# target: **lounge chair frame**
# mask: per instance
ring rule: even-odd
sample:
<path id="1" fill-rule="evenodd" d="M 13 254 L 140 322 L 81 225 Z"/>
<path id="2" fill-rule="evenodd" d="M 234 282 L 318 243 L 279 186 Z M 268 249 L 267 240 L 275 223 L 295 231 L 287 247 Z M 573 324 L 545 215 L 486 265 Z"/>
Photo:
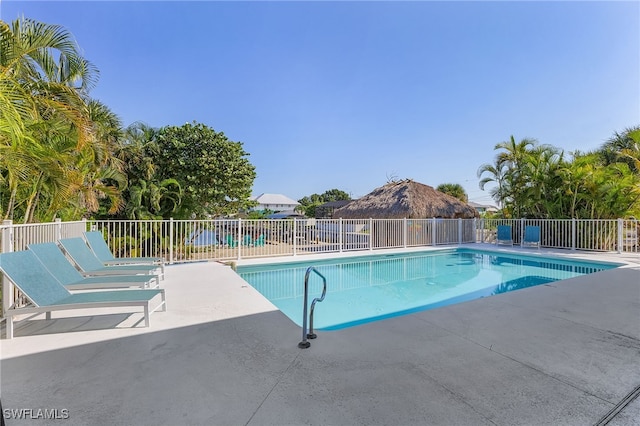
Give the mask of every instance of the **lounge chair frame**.
<path id="1" fill-rule="evenodd" d="M 83 233 L 84 239 L 97 258 L 105 265 L 154 265 L 158 265 L 161 269 L 161 275 L 164 280 L 165 266 L 165 262 L 164 258 L 158 257 L 129 257 L 119 258 L 115 257 L 111 250 L 104 239 L 103 234 L 99 231 L 88 231 Z"/>
<path id="2" fill-rule="evenodd" d="M 524 229 L 524 233 L 521 242 L 521 247 L 532 246 L 537 246 L 538 249 L 540 249 L 540 226 L 528 225 Z"/>
<path id="3" fill-rule="evenodd" d="M 513 246 L 512 227 L 509 225 L 498 225 L 496 233 L 496 242 L 495 240 L 496 245 L 504 244 L 505 245 L 509 245 Z"/>
<path id="4" fill-rule="evenodd" d="M 105 266 L 95 255 L 83 239 L 79 237 L 60 239 L 58 243 L 62 249 L 77 266 L 81 273 L 86 276 L 117 275 L 131 275 L 142 274 L 159 275 L 154 273 L 161 266 L 157 265 L 143 265 L 139 264 L 133 265 L 115 265 Z"/>
<path id="5" fill-rule="evenodd" d="M 13 304 L 4 313 L 6 320 L 6 337 L 12 340 L 14 333 L 14 316 L 21 315 L 40 314 L 44 313 L 47 319 L 51 319 L 51 313 L 55 311 L 81 309 L 116 308 L 123 307 L 142 307 L 144 311 L 145 327 L 150 327 L 150 314 L 160 309 L 166 312 L 166 298 L 164 289 L 126 290 L 115 290 L 95 292 L 88 292 L 72 294 L 52 276 L 48 269 L 38 259 L 35 254 L 27 250 L 25 251 L 0 254 L 0 271 L 21 291 L 32 306 L 18 307 Z M 39 304 L 34 300 L 33 287 L 29 288 L 19 277 L 21 272 L 28 269 L 29 273 L 21 278 L 36 280 L 46 294 L 41 298 L 45 299 L 51 295 L 67 295 L 56 302 Z M 152 309 L 151 302 L 157 295 L 161 295 L 161 302 Z"/>
<path id="6" fill-rule="evenodd" d="M 69 290 L 109 289 L 135 287 L 142 288 L 155 288 L 159 287 L 159 281 L 157 276 L 151 275 L 127 275 L 83 277 L 83 276 L 63 253 L 59 246 L 55 242 L 31 244 L 27 246 L 45 266 L 54 277 Z"/>

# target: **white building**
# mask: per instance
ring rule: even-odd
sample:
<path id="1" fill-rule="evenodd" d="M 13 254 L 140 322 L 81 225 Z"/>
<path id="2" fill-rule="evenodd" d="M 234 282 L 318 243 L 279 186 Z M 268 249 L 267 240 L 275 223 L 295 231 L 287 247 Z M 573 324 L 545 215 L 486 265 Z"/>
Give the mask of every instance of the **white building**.
<path id="1" fill-rule="evenodd" d="M 301 204 L 294 200 L 281 194 L 272 194 L 264 193 L 251 199 L 254 200 L 259 204 L 252 209 L 255 210 L 272 210 L 270 211 L 278 212 L 287 210 L 291 211 Z"/>
<path id="2" fill-rule="evenodd" d="M 498 212 L 499 209 L 495 206 L 491 205 L 485 205 L 473 202 L 468 202 L 468 204 L 475 208 L 480 214 L 487 213 L 494 213 Z"/>

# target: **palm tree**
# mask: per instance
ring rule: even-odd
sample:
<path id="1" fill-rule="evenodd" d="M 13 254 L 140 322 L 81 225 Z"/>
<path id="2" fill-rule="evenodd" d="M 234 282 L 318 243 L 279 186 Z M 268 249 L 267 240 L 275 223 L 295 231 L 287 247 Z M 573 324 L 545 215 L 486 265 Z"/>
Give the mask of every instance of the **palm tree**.
<path id="1" fill-rule="evenodd" d="M 517 198 L 519 201 L 519 211 L 522 217 L 551 218 L 553 210 L 549 201 L 549 195 L 554 193 L 558 184 L 557 177 L 557 171 L 561 164 L 562 156 L 562 152 L 555 148 L 548 145 L 535 146 L 527 150 L 527 155 L 521 163 L 519 173 L 522 183 L 520 187 L 522 192 Z"/>
<path id="2" fill-rule="evenodd" d="M 526 198 L 524 189 L 527 179 L 527 169 L 529 157 L 529 149 L 536 146 L 537 142 L 532 139 L 523 138 L 520 142 L 516 142 L 513 134 L 509 140 L 496 144 L 495 149 L 503 149 L 504 151 L 498 154 L 500 161 L 506 165 L 507 171 L 504 178 L 507 184 L 506 186 L 509 190 L 509 196 L 511 199 L 511 205 L 515 217 L 522 217 L 523 213 L 523 209 L 526 202 Z"/>
<path id="3" fill-rule="evenodd" d="M 454 197 L 464 202 L 468 202 L 468 196 L 462 185 L 455 183 L 446 183 L 438 185 L 436 189 L 441 192 L 445 193 Z"/>
<path id="4" fill-rule="evenodd" d="M 124 216 L 129 219 L 150 219 L 167 218 L 180 207 L 182 199 L 182 189 L 177 179 L 169 178 L 158 181 L 154 159 L 159 149 L 155 140 L 156 130 L 143 123 L 134 123 L 125 129 L 124 136 L 117 151 L 119 159 L 126 164 L 126 173 L 128 177 L 128 187 L 124 194 L 125 201 Z"/>
<path id="5" fill-rule="evenodd" d="M 640 126 L 637 126 L 625 129 L 622 133 L 614 132 L 614 135 L 603 145 L 599 151 L 606 165 L 616 162 L 622 162 L 627 163 L 633 173 L 640 173 Z"/>
<path id="6" fill-rule="evenodd" d="M 96 82 L 98 71 L 91 63 L 82 57 L 72 35 L 62 27 L 21 18 L 10 24 L 0 20 L 0 153 L 0 185 L 4 190 L 0 197 L 6 200 L 3 217 L 14 218 L 18 212 L 27 221 L 33 221 L 39 208 L 44 214 L 51 215 L 67 202 L 78 202 L 78 197 L 87 199 L 86 184 L 95 180 L 86 175 L 106 165 L 111 154 L 105 149 L 103 135 L 94 125 L 88 103 L 88 92 Z M 85 167 L 90 157 L 98 167 Z M 90 209 L 91 202 L 82 203 Z"/>
<path id="7" fill-rule="evenodd" d="M 483 191 L 488 183 L 495 183 L 496 186 L 490 189 L 490 195 L 502 208 L 502 214 L 504 218 L 508 216 L 506 208 L 508 201 L 508 184 L 506 180 L 506 176 L 508 169 L 506 162 L 501 157 L 497 156 L 494 164 L 486 163 L 480 166 L 477 172 L 477 176 L 482 179 L 479 182 L 479 188 Z"/>
<path id="8" fill-rule="evenodd" d="M 129 187 L 129 199 L 125 211 L 127 219 L 161 219 L 171 212 L 175 211 L 180 204 L 181 194 L 181 189 L 177 180 L 173 179 L 166 179 L 158 184 L 154 183 L 148 183 L 144 180 L 140 180 L 133 186 Z"/>

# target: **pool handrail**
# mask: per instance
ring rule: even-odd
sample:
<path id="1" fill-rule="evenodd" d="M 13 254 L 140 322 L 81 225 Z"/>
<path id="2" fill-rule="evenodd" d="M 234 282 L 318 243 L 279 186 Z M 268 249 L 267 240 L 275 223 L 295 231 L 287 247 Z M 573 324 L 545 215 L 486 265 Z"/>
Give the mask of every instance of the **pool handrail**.
<path id="1" fill-rule="evenodd" d="M 327 288 L 326 279 L 315 267 L 312 266 L 307 268 L 305 275 L 304 284 L 303 312 L 302 340 L 298 345 L 299 348 L 303 349 L 311 347 L 307 339 L 314 339 L 318 337 L 313 331 L 313 319 L 315 304 L 324 300 Z M 322 278 L 323 282 L 323 290 L 321 296 L 318 298 L 314 298 L 311 305 L 309 316 L 309 329 L 307 334 L 307 317 L 308 295 L 308 283 L 311 272 L 313 272 Z"/>

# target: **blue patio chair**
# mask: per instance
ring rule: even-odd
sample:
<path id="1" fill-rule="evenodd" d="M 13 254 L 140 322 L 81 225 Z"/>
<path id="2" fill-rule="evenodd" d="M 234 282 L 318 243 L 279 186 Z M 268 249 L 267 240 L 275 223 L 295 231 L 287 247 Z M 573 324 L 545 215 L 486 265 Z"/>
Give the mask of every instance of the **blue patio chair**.
<path id="1" fill-rule="evenodd" d="M 525 226 L 524 236 L 521 242 L 521 247 L 530 246 L 537 246 L 538 249 L 540 249 L 540 226 Z"/>
<path id="2" fill-rule="evenodd" d="M 513 245 L 512 231 L 512 227 L 509 225 L 498 225 L 497 229 L 496 244 L 504 244 Z"/>
<path id="3" fill-rule="evenodd" d="M 160 265 L 111 265 L 105 266 L 95 255 L 90 249 L 82 238 L 76 237 L 72 238 L 62 239 L 58 242 L 64 251 L 78 267 L 83 275 L 89 276 L 106 275 L 133 275 L 142 274 L 157 275 L 156 272 Z"/>
<path id="4" fill-rule="evenodd" d="M 258 247 L 259 246 L 264 246 L 265 244 L 265 238 L 264 234 L 260 234 L 256 239 L 254 243 L 254 246 Z"/>
<path id="5" fill-rule="evenodd" d="M 29 306 L 19 307 L 13 305 L 3 313 L 6 319 L 6 338 L 13 338 L 14 316 L 26 314 L 31 315 L 45 313 L 47 319 L 51 319 L 51 312 L 61 310 L 86 309 L 120 307 L 140 307 L 144 308 L 145 326 L 148 327 L 150 323 L 150 314 L 161 308 L 166 311 L 165 289 L 118 290 L 83 292 L 72 294 L 60 283 L 38 259 L 32 251 L 26 250 L 17 252 L 4 253 L 0 254 L 0 271 L 22 292 L 29 302 Z M 162 297 L 159 305 L 151 310 L 151 301 L 158 295 Z"/>
<path id="6" fill-rule="evenodd" d="M 227 234 L 226 237 L 226 245 L 233 248 L 237 246 L 237 242 L 232 234 Z"/>
<path id="7" fill-rule="evenodd" d="M 156 276 L 144 275 L 128 275 L 85 277 L 74 267 L 63 253 L 56 243 L 50 242 L 49 243 L 29 244 L 28 249 L 35 254 L 40 261 L 54 277 L 69 290 L 102 289 L 125 288 L 131 287 L 148 288 L 160 286 Z"/>
<path id="8" fill-rule="evenodd" d="M 164 258 L 158 257 L 132 257 L 116 258 L 111 251 L 103 237 L 102 233 L 98 231 L 83 232 L 83 234 L 85 239 L 90 248 L 98 259 L 106 266 L 111 265 L 142 264 L 152 265 L 155 264 L 159 265 L 161 269 L 161 274 L 164 279 L 165 263 Z"/>

